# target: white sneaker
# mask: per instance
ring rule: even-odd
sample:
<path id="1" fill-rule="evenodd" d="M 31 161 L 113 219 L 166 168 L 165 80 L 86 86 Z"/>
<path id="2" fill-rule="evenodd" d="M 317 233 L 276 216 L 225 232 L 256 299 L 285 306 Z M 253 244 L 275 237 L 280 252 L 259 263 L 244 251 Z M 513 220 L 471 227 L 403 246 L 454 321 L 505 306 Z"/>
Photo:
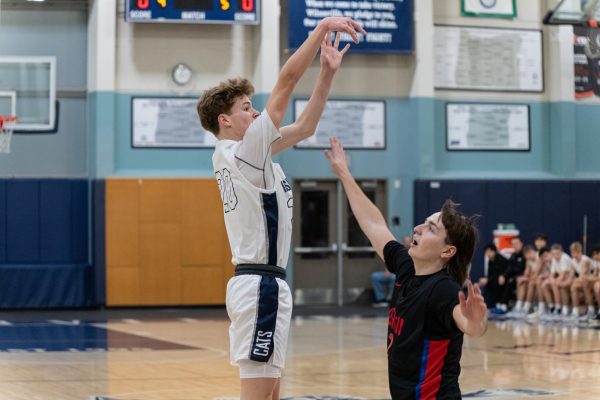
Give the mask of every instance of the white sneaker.
<path id="1" fill-rule="evenodd" d="M 547 313 L 543 313 L 540 317 L 540 321 L 548 322 L 556 320 L 555 319 L 555 313 L 553 312 L 545 312 Z"/>
<path id="2" fill-rule="evenodd" d="M 585 314 L 578 317 L 578 321 L 581 322 L 587 322 L 595 317 L 596 313 L 592 310 L 587 310 L 589 311 Z"/>
<path id="3" fill-rule="evenodd" d="M 528 314 L 527 314 L 525 318 L 528 320 L 532 321 L 536 321 L 540 319 L 542 317 L 540 316 L 546 315 L 539 310 L 537 311 L 532 312 Z"/>

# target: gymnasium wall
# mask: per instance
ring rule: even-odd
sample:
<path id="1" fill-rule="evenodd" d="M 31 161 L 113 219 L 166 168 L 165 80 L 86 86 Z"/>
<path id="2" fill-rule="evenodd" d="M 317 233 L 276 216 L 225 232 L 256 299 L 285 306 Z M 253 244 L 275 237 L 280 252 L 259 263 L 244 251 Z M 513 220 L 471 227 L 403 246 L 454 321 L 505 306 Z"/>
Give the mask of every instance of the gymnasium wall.
<path id="1" fill-rule="evenodd" d="M 57 99 L 59 103 L 60 111 L 58 122 L 58 131 L 54 134 L 21 134 L 13 135 L 11 154 L 0 156 L 0 177 L 40 177 L 87 177 L 86 164 L 87 160 L 86 147 L 87 138 L 86 125 L 86 62 L 87 40 L 87 14 L 84 8 L 75 5 L 69 9 L 64 7 L 54 8 L 33 9 L 7 8 L 7 4 L 2 4 L 3 10 L 0 16 L 0 56 L 57 56 Z"/>
<path id="2" fill-rule="evenodd" d="M 600 164 L 595 156 L 600 145 L 600 100 L 573 101 L 568 59 L 559 53 L 569 46 L 569 34 L 558 28 L 541 26 L 541 19 L 547 9 L 546 0 L 517 0 L 518 17 L 513 20 L 470 18 L 460 16 L 460 0 L 415 0 L 416 54 L 408 56 L 348 54 L 332 88 L 331 97 L 347 99 L 383 99 L 386 104 L 387 147 L 381 151 L 350 151 L 351 169 L 357 178 L 387 178 L 389 218 L 400 216 L 400 225 L 391 228 L 399 236 L 409 232 L 414 222 L 420 220 L 421 198 L 416 196 L 414 180 L 457 180 L 498 179 L 516 185 L 523 179 L 546 181 L 596 180 L 600 175 Z M 281 0 L 281 10 L 269 9 L 261 26 L 134 24 L 123 22 L 123 0 L 95 0 L 89 2 L 89 10 L 24 9 L 3 11 L 0 21 L 0 55 L 57 55 L 59 100 L 61 109 L 58 133 L 53 135 L 17 135 L 10 155 L 0 155 L 0 177 L 86 177 L 97 186 L 111 179 L 136 178 L 212 178 L 211 149 L 131 149 L 131 98 L 135 96 L 197 96 L 205 89 L 230 76 L 244 75 L 253 79 L 257 90 L 253 105 L 262 110 L 281 64 L 287 60 L 287 0 Z M 507 27 L 541 29 L 544 34 L 545 91 L 541 93 L 508 93 L 435 90 L 433 86 L 433 63 L 432 30 L 434 24 Z M 448 152 L 445 148 L 445 102 L 456 101 L 515 102 L 529 104 L 531 111 L 531 152 Z M 320 150 L 291 150 L 276 157 L 292 182 L 296 178 L 328 178 L 332 176 Z M 184 88 L 176 87 L 170 77 L 171 68 L 179 62 L 187 63 L 195 73 L 192 83 Z M 296 96 L 303 99 L 310 95 L 319 67 L 316 60 L 296 87 Z M 103 301 L 104 255 L 94 254 L 99 301 Z M 100 196 L 88 214 L 103 217 L 106 197 Z M 428 210 L 436 210 L 442 199 L 428 199 Z M 77 97 L 81 90 L 87 88 L 87 98 Z M 285 123 L 291 123 L 291 105 Z M 91 228 L 96 229 L 99 223 L 95 218 Z M 274 1 L 262 0 L 272 7 Z"/>

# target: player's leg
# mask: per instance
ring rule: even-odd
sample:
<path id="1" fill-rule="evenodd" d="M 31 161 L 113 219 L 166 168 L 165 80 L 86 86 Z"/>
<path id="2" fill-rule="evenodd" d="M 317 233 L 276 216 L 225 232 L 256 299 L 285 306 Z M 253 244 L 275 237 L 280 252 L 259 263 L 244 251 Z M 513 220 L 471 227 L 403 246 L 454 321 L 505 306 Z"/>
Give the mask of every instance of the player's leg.
<path id="1" fill-rule="evenodd" d="M 583 290 L 583 282 L 581 278 L 577 278 L 579 279 L 574 280 L 571 286 L 570 294 L 571 296 L 573 308 L 572 311 L 572 317 L 579 317 L 580 315 L 579 309 L 580 305 L 580 297 Z"/>
<path id="2" fill-rule="evenodd" d="M 275 387 L 273 391 L 272 400 L 279 400 L 280 398 L 280 387 L 281 379 L 279 378 L 276 383 Z"/>
<path id="3" fill-rule="evenodd" d="M 571 288 L 573 280 L 571 279 L 566 279 L 561 282 L 558 285 L 560 293 L 561 304 L 562 308 L 562 316 L 565 318 L 569 317 L 569 306 L 571 303 Z"/>
<path id="4" fill-rule="evenodd" d="M 518 317 L 527 314 L 528 310 L 525 309 L 525 302 L 527 286 L 528 282 L 527 283 L 528 277 L 521 275 L 516 278 L 516 282 L 517 300 L 516 304 L 514 308 L 508 315 L 510 317 Z"/>
<path id="5" fill-rule="evenodd" d="M 551 319 L 555 317 L 557 310 L 559 310 L 560 300 L 560 291 L 558 288 L 558 282 L 554 278 L 550 278 L 544 282 L 543 286 L 544 298 L 547 305 L 549 309 L 546 315 L 546 319 Z"/>
<path id="6" fill-rule="evenodd" d="M 598 312 L 594 318 L 592 319 L 596 322 L 600 322 L 600 281 L 596 281 L 593 286 L 593 291 L 598 307 Z"/>
<path id="7" fill-rule="evenodd" d="M 557 279 L 553 279 L 551 285 L 551 289 L 553 301 L 554 308 L 554 313 L 560 315 L 562 301 L 561 303 L 561 285 L 560 287 L 561 282 Z"/>
<path id="8" fill-rule="evenodd" d="M 276 385 L 279 380 L 278 378 L 241 378 L 241 391 L 240 400 L 272 400 Z"/>

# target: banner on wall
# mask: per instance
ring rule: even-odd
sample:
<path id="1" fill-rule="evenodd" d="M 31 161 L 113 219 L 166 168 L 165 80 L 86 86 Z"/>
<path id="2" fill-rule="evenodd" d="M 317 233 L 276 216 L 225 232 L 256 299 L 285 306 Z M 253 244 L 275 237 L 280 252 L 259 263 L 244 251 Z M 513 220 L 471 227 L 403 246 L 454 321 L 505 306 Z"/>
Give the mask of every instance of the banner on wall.
<path id="1" fill-rule="evenodd" d="M 339 16 L 350 17 L 362 25 L 367 32 L 366 38 L 361 36 L 361 43 L 352 45 L 351 52 L 368 53 L 404 53 L 409 54 L 414 51 L 413 28 L 413 0 L 362 0 L 358 1 L 334 0 L 294 0 L 288 2 L 289 49 L 293 51 L 297 50 L 322 18 L 333 16 Z M 341 42 L 352 42 L 350 35 L 343 33 Z M 346 44 L 342 43 L 341 48 Z"/>
<path id="2" fill-rule="evenodd" d="M 516 0 L 461 0 L 461 6 L 462 15 L 468 16 L 481 17 L 515 18 L 517 16 L 516 5 Z"/>
<path id="3" fill-rule="evenodd" d="M 575 97 L 579 99 L 591 97 L 595 96 L 600 97 L 600 28 L 581 26 L 574 26 L 574 68 L 575 90 Z"/>

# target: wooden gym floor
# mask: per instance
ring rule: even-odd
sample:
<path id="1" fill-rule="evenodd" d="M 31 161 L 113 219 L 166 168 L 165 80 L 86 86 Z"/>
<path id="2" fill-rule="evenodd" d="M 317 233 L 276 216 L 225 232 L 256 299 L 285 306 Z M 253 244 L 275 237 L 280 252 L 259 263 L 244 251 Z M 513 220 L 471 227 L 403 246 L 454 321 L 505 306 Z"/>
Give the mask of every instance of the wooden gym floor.
<path id="1" fill-rule="evenodd" d="M 228 322 L 223 309 L 185 310 L 170 313 L 132 310 L 126 315 L 113 315 L 91 311 L 77 314 L 46 312 L 29 319 L 18 313 L 0 313 L 0 400 L 89 400 L 93 399 L 146 400 L 230 399 L 238 397 L 238 371 L 228 362 Z M 492 321 L 486 336 L 477 339 L 465 338 L 460 383 L 465 398 L 503 398 L 600 399 L 600 327 L 531 324 L 511 321 Z M 388 399 L 385 344 L 387 318 L 384 310 L 364 309 L 366 317 L 348 313 L 339 317 L 322 315 L 298 316 L 293 320 L 281 393 L 283 398 L 343 398 Z"/>

